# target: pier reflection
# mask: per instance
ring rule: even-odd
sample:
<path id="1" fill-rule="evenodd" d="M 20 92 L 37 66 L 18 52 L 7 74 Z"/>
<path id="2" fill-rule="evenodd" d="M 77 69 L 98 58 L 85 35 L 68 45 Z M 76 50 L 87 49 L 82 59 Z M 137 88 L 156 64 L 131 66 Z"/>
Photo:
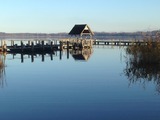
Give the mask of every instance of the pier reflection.
<path id="1" fill-rule="evenodd" d="M 55 51 L 49 52 L 45 53 L 47 52 L 40 52 L 32 53 L 34 52 L 28 53 L 23 53 L 25 52 L 17 53 L 7 53 L 10 54 L 14 57 L 12 58 L 15 59 L 18 57 L 15 56 L 19 56 L 21 57 L 17 59 L 20 59 L 22 64 L 24 61 L 25 63 L 25 59 L 31 59 L 31 62 L 34 62 L 37 57 L 42 59 L 41 60 L 42 62 L 46 62 L 45 61 L 46 56 L 48 58 L 49 56 L 50 60 L 53 60 L 55 56 L 56 58 L 59 57 L 59 61 L 60 60 L 64 59 L 65 56 L 67 59 L 70 59 L 70 56 L 72 56 L 74 60 L 84 61 L 88 61 L 91 56 L 93 52 L 93 49 L 91 48 L 85 48 L 83 49 L 67 49 Z M 27 56 L 29 57 L 26 57 Z"/>
<path id="2" fill-rule="evenodd" d="M 156 87 L 156 92 L 157 90 L 160 94 L 160 58 L 159 53 L 160 55 L 160 49 L 154 45 L 148 45 L 146 46 L 128 46 L 126 50 L 126 68 L 124 69 L 124 73 L 127 77 L 130 82 L 130 86 L 132 84 L 138 83 L 142 84 L 143 87 L 145 87 L 147 82 L 149 82 L 149 81 L 154 83 Z"/>

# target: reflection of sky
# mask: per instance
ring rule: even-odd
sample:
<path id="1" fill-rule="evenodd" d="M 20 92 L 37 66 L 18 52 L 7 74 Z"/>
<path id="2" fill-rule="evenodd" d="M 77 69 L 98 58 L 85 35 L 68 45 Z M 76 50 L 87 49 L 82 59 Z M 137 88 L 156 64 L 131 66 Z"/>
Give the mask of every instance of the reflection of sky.
<path id="1" fill-rule="evenodd" d="M 95 48 L 93 53 L 90 58 L 87 62 L 83 62 L 75 61 L 70 55 L 70 60 L 64 55 L 61 61 L 58 57 L 54 57 L 52 62 L 49 57 L 45 57 L 45 62 L 41 62 L 41 58 L 35 58 L 35 62 L 31 63 L 31 59 L 25 59 L 23 64 L 20 59 L 9 60 L 13 57 L 7 54 L 6 62 L 7 66 L 6 68 L 7 86 L 0 90 L 0 97 L 1 95 L 0 104 L 0 113 L 1 117 L 4 120 L 8 118 L 17 119 L 41 119 L 39 120 L 48 119 L 74 119 L 78 120 L 85 119 L 95 119 L 93 120 L 102 119 L 118 119 L 120 118 L 124 120 L 132 119 L 134 120 L 139 118 L 143 119 L 147 117 L 150 118 L 154 118 L 156 115 L 157 120 L 160 116 L 158 111 L 160 111 L 160 106 L 159 102 L 160 96 L 155 94 L 154 84 L 151 83 L 147 84 L 146 89 L 144 89 L 139 85 L 133 85 L 130 87 L 128 87 L 128 81 L 125 76 L 122 75 L 124 66 L 125 68 L 124 60 L 121 61 L 120 56 L 125 54 L 123 50 L 116 47 L 112 48 L 105 47 L 107 48 Z"/>

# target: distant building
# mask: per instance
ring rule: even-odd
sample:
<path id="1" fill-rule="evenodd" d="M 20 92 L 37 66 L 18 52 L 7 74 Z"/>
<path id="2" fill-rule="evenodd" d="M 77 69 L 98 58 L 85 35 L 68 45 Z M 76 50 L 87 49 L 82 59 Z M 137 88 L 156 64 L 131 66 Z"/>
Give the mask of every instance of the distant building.
<path id="1" fill-rule="evenodd" d="M 69 33 L 69 35 L 74 36 L 80 36 L 80 37 L 84 36 L 88 36 L 92 37 L 94 34 L 91 30 L 89 26 L 86 24 L 79 24 L 75 25 Z"/>

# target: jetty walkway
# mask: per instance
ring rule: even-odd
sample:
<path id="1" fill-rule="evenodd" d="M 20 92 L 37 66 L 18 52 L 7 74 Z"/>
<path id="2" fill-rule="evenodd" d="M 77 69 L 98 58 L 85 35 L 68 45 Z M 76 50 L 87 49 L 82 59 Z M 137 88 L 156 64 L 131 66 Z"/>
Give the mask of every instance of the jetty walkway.
<path id="1" fill-rule="evenodd" d="M 77 49 L 90 48 L 94 45 L 104 45 L 121 46 L 139 45 L 147 45 L 147 41 L 139 40 L 105 40 L 87 39 L 62 39 L 54 40 L 49 39 L 41 40 L 36 39 L 32 40 L 1 40 L 1 44 L 0 51 L 3 52 L 7 51 L 8 52 L 13 52 L 17 53 L 24 52 L 46 52 L 57 51 L 65 49 Z"/>
<path id="2" fill-rule="evenodd" d="M 94 40 L 93 45 L 110 45 L 114 46 L 112 45 L 119 46 L 124 46 L 137 45 L 147 45 L 148 42 L 143 40 Z"/>

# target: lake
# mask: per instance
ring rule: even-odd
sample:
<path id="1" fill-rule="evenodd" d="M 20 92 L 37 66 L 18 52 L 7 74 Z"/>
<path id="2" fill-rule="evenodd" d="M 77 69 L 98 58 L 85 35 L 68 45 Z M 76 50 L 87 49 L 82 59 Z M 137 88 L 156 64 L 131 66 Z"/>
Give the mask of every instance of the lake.
<path id="1" fill-rule="evenodd" d="M 66 51 L 62 52 L 56 52 L 52 55 L 48 54 L 44 55 L 34 55 L 8 54 L 5 56 L 1 55 L 1 59 L 5 62 L 5 67 L 1 69 L 0 81 L 1 85 L 0 92 L 0 119 L 3 120 L 160 120 L 160 96 L 158 88 L 158 82 L 154 79 L 138 78 L 134 79 L 134 75 L 127 74 L 128 68 L 128 60 L 131 60 L 126 53 L 126 48 L 117 46 L 95 46 L 90 51 L 70 51 L 69 56 Z"/>

